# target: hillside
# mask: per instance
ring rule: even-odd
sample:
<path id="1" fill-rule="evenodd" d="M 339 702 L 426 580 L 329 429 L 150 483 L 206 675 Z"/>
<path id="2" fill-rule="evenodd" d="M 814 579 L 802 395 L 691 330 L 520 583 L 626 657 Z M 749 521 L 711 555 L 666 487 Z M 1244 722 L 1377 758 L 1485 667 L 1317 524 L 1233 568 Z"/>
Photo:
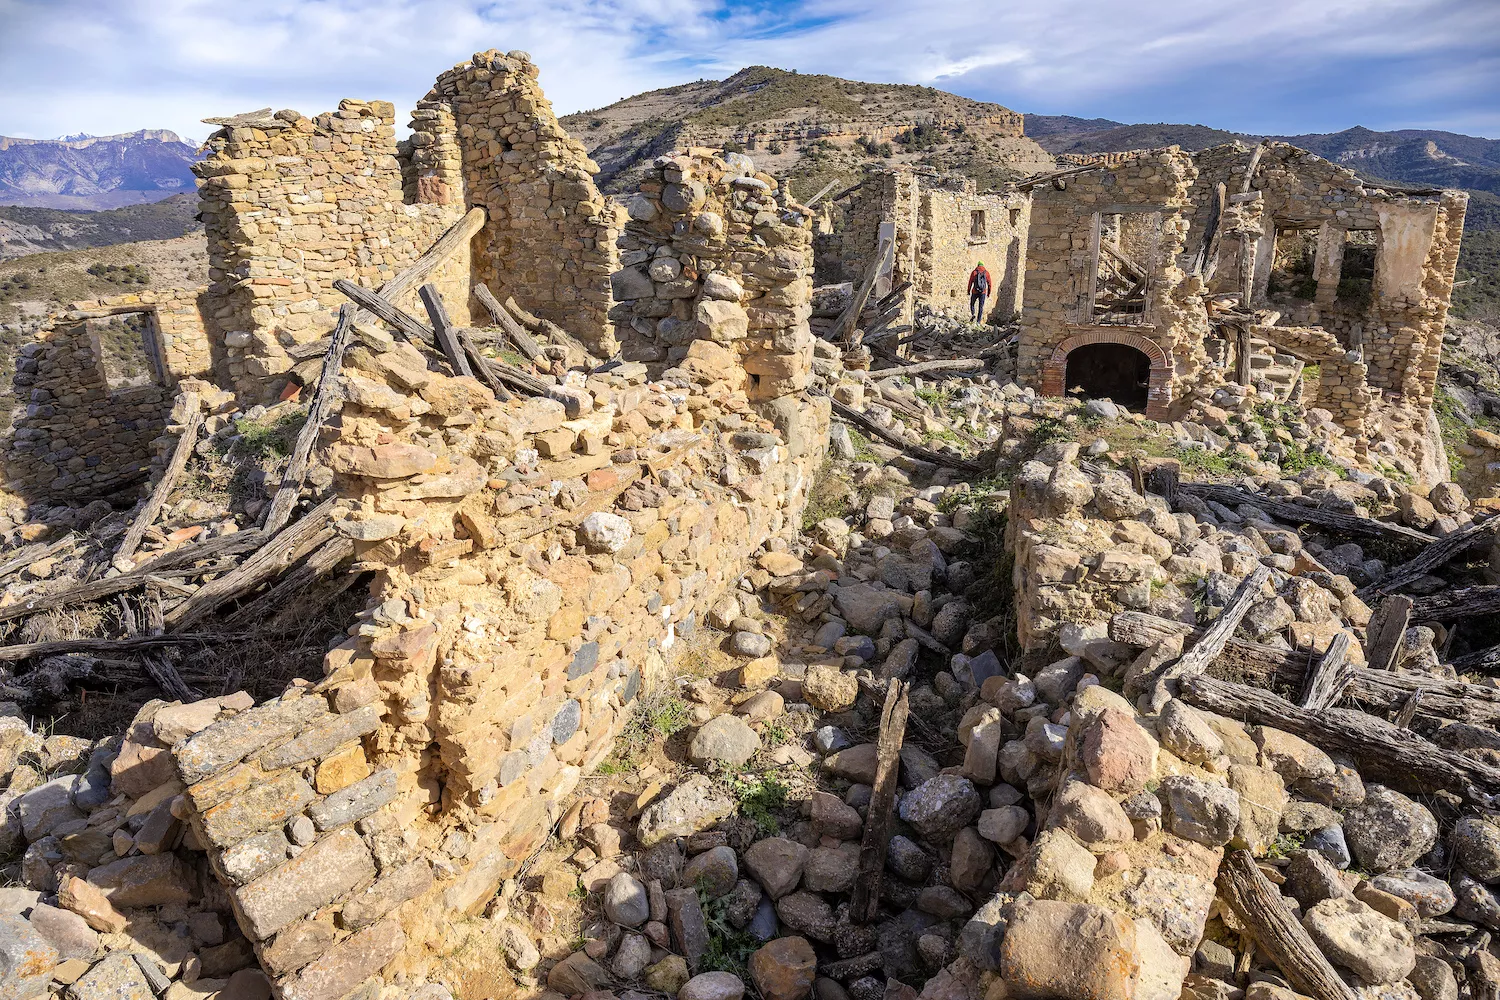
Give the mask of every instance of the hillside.
<path id="1" fill-rule="evenodd" d="M 0 205 L 18 205 L 59 209 L 99 210 L 157 201 L 195 188 L 190 166 L 198 157 L 198 148 L 167 130 L 145 130 L 106 137 L 83 136 L 59 140 L 34 140 L 0 136 Z"/>
<path id="2" fill-rule="evenodd" d="M 865 83 L 758 66 L 744 69 L 722 81 L 703 80 L 637 95 L 604 108 L 566 116 L 561 123 L 588 148 L 601 169 L 600 182 L 606 191 L 620 193 L 634 189 L 644 165 L 657 155 L 684 145 L 702 145 L 748 151 L 762 168 L 792 181 L 794 193 L 808 198 L 827 182 L 853 180 L 868 165 L 906 163 L 967 172 L 986 187 L 1050 166 L 1050 157 L 1036 143 L 1013 134 L 1017 129 L 992 122 L 1013 116 L 1006 108 L 921 86 Z M 769 134 L 781 131 L 813 129 L 830 134 L 779 140 Z M 884 130 L 873 142 L 858 142 L 862 133 Z"/>
<path id="3" fill-rule="evenodd" d="M 198 201 L 195 193 L 179 193 L 160 201 L 95 212 L 20 206 L 0 206 L 0 260 L 47 251 L 72 250 L 146 240 L 167 240 L 202 231 L 202 224 L 197 221 Z"/>

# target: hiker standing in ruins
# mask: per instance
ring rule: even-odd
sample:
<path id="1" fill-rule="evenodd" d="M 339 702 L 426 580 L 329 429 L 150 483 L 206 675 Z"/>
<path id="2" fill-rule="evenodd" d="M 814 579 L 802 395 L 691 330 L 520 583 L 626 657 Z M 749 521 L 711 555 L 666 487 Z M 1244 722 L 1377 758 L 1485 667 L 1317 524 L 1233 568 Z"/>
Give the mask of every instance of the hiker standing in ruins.
<path id="1" fill-rule="evenodd" d="M 992 285 L 992 278 L 981 260 L 970 274 L 968 281 L 968 289 L 971 321 L 976 323 L 983 322 L 985 302 Z"/>

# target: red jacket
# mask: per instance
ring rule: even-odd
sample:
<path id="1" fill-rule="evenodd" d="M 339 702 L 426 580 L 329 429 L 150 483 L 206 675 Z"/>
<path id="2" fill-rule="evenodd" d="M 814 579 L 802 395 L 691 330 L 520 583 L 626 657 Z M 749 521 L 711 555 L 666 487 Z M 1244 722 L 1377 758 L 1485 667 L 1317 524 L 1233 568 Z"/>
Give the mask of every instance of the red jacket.
<path id="1" fill-rule="evenodd" d="M 976 267 L 969 277 L 968 282 L 968 292 L 971 296 L 976 293 L 976 281 L 982 273 L 986 283 L 985 294 L 993 290 L 993 281 L 987 269 L 981 265 Z"/>

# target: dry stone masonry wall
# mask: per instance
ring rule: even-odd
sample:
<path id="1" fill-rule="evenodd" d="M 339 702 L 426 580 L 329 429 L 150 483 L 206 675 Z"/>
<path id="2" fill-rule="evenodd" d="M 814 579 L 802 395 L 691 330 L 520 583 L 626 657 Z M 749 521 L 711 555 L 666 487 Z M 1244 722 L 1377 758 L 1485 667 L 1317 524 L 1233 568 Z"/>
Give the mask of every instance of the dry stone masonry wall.
<path id="1" fill-rule="evenodd" d="M 616 241 L 623 219 L 617 206 L 600 193 L 592 178 L 599 170 L 581 144 L 562 129 L 537 81 L 539 70 L 526 53 L 488 50 L 442 74 L 413 114 L 411 148 L 416 193 L 420 201 L 483 207 L 489 220 L 475 244 L 474 281 L 484 283 L 502 300 L 509 294 L 527 311 L 565 327 L 601 357 L 617 353 L 610 320 L 610 275 L 616 268 Z"/>
<path id="2" fill-rule="evenodd" d="M 325 337 L 344 298 L 332 286 L 338 278 L 376 287 L 411 263 L 463 214 L 461 204 L 407 204 L 403 198 L 402 166 L 397 156 L 393 104 L 345 99 L 336 111 L 309 118 L 286 110 L 256 127 L 226 126 L 210 137 L 208 157 L 195 167 L 209 247 L 212 318 L 223 339 L 213 346 L 225 352 L 220 379 L 245 399 L 275 400 L 296 362 L 286 349 Z M 446 294 L 454 323 L 465 324 L 468 317 L 468 272 L 467 247 L 435 279 Z"/>
<path id="3" fill-rule="evenodd" d="M 355 540 L 359 564 L 376 572 L 371 604 L 351 640 L 327 654 L 325 682 L 206 730 L 175 750 L 198 828 L 263 964 L 288 1000 L 333 1000 L 381 969 L 420 974 L 458 941 L 452 926 L 477 913 L 541 842 L 575 783 L 606 755 L 642 686 L 660 675 L 677 637 L 690 634 L 767 538 L 794 530 L 823 445 L 796 454 L 743 393 L 747 374 L 732 360 L 705 366 L 692 351 L 658 383 L 647 383 L 639 363 L 564 382 L 544 397 L 500 404 L 477 381 L 433 373 L 416 349 L 367 335 L 348 355 L 348 399 L 324 453 L 349 499 L 337 529 Z M 826 441 L 826 413 L 804 432 Z"/>

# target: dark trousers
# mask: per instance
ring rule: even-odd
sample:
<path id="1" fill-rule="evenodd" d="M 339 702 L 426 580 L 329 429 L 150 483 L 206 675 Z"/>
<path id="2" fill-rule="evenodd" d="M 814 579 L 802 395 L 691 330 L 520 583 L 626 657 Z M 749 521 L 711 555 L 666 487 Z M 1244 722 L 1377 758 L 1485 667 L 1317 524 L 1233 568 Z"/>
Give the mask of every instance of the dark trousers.
<path id="1" fill-rule="evenodd" d="M 983 322 L 986 297 L 986 293 L 982 292 L 973 292 L 970 296 L 970 309 L 971 321 L 976 322 Z"/>

